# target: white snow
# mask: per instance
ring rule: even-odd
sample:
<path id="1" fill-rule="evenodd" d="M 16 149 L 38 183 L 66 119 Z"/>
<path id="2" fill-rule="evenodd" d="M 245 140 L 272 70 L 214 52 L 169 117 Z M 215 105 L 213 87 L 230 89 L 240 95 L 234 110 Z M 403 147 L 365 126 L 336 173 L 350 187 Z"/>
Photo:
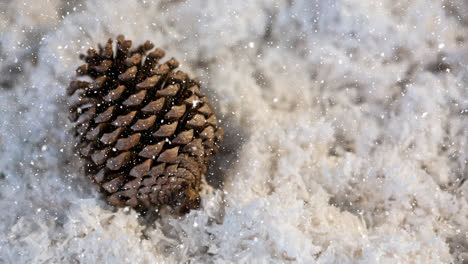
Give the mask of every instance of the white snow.
<path id="1" fill-rule="evenodd" d="M 223 0 L 162 1 L 104 0 L 97 1 L 15 0 L 0 2 L 0 213 L 0 263 L 178 263 L 182 262 L 203 263 L 468 263 L 468 8 L 465 0 L 444 1 L 280 0 L 233 1 Z M 81 171 L 82 164 L 74 151 L 67 111 L 65 89 L 80 64 L 78 54 L 120 33 L 125 34 L 135 45 L 149 39 L 180 61 L 183 69 L 202 80 L 204 90 L 213 101 L 227 134 L 223 151 L 216 157 L 207 179 L 213 186 L 204 184 L 202 208 L 180 218 L 162 213 L 163 217 L 141 216 L 129 208 L 116 210 L 107 205 Z"/>

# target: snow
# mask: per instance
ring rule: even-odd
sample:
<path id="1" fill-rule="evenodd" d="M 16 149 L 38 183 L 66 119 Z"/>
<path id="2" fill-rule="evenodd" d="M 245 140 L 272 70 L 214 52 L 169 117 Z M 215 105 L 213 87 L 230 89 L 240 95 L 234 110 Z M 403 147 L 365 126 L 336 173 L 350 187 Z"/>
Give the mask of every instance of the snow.
<path id="1" fill-rule="evenodd" d="M 349 0 L 244 1 L 210 0 L 178 1 L 102 1 L 17 0 L 0 2 L 0 223 L 0 263 L 157 263 L 204 262 L 222 263 L 468 263 L 468 244 L 468 5 L 467 1 L 371 1 Z M 74 151 L 67 114 L 65 89 L 80 64 L 78 54 L 122 33 L 136 44 L 149 39 L 181 62 L 181 68 L 202 81 L 204 90 L 216 105 L 218 116 L 227 133 L 223 150 L 215 159 L 202 192 L 202 208 L 182 217 L 150 214 L 144 217 L 129 209 L 114 209 L 107 204 L 81 171 L 82 164 Z"/>

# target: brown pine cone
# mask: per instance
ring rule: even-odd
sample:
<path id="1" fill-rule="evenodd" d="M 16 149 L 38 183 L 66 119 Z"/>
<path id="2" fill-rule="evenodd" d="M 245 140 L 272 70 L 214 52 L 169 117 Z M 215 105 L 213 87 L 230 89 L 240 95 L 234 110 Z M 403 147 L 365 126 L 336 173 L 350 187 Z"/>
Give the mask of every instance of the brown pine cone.
<path id="1" fill-rule="evenodd" d="M 130 49 L 132 42 L 121 35 L 117 37 L 116 52 L 112 46 L 111 38 L 104 47 L 99 46 L 99 51 L 90 48 L 86 55 L 79 56 L 87 63 L 77 68 L 77 74 L 81 76 L 85 75 L 91 78 L 91 82 L 79 80 L 71 82 L 67 92 L 70 96 L 76 93 L 79 100 L 71 105 L 70 110 L 78 142 L 76 147 L 87 164 L 85 171 L 93 181 L 99 185 L 110 203 L 116 206 L 129 206 L 139 209 L 159 208 L 163 205 L 168 205 L 181 211 L 197 208 L 200 202 L 199 191 L 201 178 L 205 173 L 212 154 L 216 153 L 224 133 L 218 123 L 209 101 L 199 90 L 199 80 L 190 79 L 186 73 L 175 70 L 180 64 L 173 58 L 162 64 L 158 63 L 165 53 L 160 48 L 150 52 L 154 45 L 148 41 L 135 49 Z"/>

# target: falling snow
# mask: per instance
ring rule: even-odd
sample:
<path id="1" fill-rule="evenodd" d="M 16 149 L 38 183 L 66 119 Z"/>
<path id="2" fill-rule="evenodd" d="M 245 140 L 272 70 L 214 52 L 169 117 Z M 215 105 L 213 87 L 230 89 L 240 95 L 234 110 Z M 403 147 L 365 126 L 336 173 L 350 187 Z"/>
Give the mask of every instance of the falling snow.
<path id="1" fill-rule="evenodd" d="M 161 1 L 111 1 L 14 0 L 0 2 L 0 209 L 0 263 L 346 263 L 468 263 L 468 2 L 463 0 L 438 1 L 284 0 L 229 1 L 225 0 Z M 67 111 L 65 89 L 80 64 L 79 53 L 120 33 L 138 44 L 148 39 L 184 64 L 180 67 L 200 79 L 204 90 L 214 104 L 227 134 L 223 148 L 208 172 L 202 192 L 202 207 L 182 217 L 173 216 L 164 211 L 140 215 L 130 208 L 114 209 L 105 203 L 93 184 L 82 173 L 82 163 L 74 151 Z"/>

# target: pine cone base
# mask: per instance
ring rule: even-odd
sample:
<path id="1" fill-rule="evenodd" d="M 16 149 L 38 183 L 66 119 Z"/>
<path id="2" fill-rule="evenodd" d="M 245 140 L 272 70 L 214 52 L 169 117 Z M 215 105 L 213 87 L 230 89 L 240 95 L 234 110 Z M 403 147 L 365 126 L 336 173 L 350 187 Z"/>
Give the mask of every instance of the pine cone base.
<path id="1" fill-rule="evenodd" d="M 185 72 L 175 70 L 180 64 L 173 58 L 159 65 L 159 61 L 166 53 L 158 48 L 152 51 L 154 45 L 148 41 L 132 50 L 132 42 L 119 35 L 115 50 L 111 38 L 103 48 L 100 44 L 98 51 L 90 48 L 86 54 L 79 57 L 87 63 L 77 68 L 77 76 L 86 76 L 93 81 L 76 80 L 71 82 L 67 90 L 68 96 L 76 95 L 77 100 L 70 105 L 70 116 L 77 139 L 76 147 L 86 164 L 85 172 L 100 188 L 110 203 L 116 206 L 129 206 L 144 210 L 168 205 L 181 211 L 197 208 L 200 202 L 199 192 L 201 179 L 205 173 L 212 155 L 217 152 L 224 135 L 223 129 L 219 125 L 210 102 L 200 91 L 200 81 L 189 78 Z"/>

